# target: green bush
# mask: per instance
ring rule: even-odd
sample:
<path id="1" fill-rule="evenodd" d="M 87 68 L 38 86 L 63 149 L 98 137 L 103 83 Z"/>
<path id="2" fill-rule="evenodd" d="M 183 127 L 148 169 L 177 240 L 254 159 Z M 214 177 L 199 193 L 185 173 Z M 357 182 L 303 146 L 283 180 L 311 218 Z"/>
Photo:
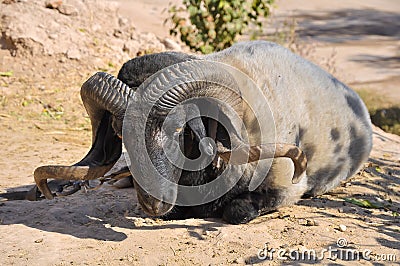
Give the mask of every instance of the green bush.
<path id="1" fill-rule="evenodd" d="M 209 53 L 227 48 L 235 42 L 237 35 L 241 35 L 251 24 L 261 29 L 262 23 L 262 18 L 267 17 L 270 13 L 270 8 L 274 0 L 202 0 L 183 0 L 183 6 L 178 7 L 174 4 L 169 10 L 173 27 L 170 32 L 173 36 L 179 33 L 181 40 L 192 49 L 204 53 Z"/>

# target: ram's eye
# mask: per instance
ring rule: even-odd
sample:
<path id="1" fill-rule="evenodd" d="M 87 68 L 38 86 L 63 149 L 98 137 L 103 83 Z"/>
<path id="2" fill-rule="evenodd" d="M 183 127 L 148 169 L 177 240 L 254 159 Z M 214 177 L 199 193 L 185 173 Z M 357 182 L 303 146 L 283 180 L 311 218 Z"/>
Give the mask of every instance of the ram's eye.
<path id="1" fill-rule="evenodd" d="M 178 127 L 180 128 L 176 128 L 176 131 L 177 133 L 181 133 L 183 129 L 182 127 Z"/>

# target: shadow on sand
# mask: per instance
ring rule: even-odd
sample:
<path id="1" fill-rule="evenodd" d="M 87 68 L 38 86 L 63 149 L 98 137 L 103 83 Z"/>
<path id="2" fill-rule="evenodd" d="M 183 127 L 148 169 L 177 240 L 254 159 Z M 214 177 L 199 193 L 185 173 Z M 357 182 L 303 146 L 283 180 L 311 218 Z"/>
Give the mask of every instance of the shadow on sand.
<path id="1" fill-rule="evenodd" d="M 316 12 L 312 14 L 306 13 L 295 15 L 294 18 L 299 21 L 297 33 L 303 38 L 309 37 L 321 41 L 338 43 L 355 40 L 362 40 L 374 36 L 387 37 L 393 40 L 400 40 L 400 14 L 369 9 L 343 9 L 332 12 Z"/>
<path id="2" fill-rule="evenodd" d="M 75 194 L 65 197 L 57 197 L 53 200 L 42 200 L 38 201 L 16 200 L 6 201 L 0 202 L 0 224 L 4 225 L 21 224 L 44 231 L 61 233 L 84 239 L 85 238 L 108 241 L 122 241 L 127 238 L 126 234 L 122 232 L 118 228 L 137 230 L 154 230 L 184 228 L 188 230 L 189 235 L 200 240 L 204 240 L 201 232 L 217 230 L 216 228 L 221 227 L 225 225 L 223 221 L 219 219 L 210 219 L 202 220 L 198 226 L 187 225 L 180 222 L 169 221 L 165 222 L 152 219 L 148 219 L 139 206 L 134 189 L 109 189 L 104 189 L 86 192 L 80 191 Z M 8 191 L 19 191 L 28 189 L 31 187 L 24 186 L 10 189 Z M 139 221 L 144 226 L 136 226 L 134 221 Z M 146 224 L 149 220 L 152 224 Z"/>

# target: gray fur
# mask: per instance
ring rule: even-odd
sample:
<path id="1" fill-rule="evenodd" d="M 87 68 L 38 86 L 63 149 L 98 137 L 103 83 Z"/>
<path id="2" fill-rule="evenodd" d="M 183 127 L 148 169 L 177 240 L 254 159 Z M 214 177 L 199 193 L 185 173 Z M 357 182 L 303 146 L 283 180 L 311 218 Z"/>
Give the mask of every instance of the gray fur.
<path id="1" fill-rule="evenodd" d="M 304 193 L 311 195 L 320 195 L 335 187 L 342 181 L 355 174 L 368 157 L 372 147 L 372 130 L 369 115 L 364 104 L 357 94 L 335 78 L 317 66 L 294 54 L 288 50 L 276 44 L 262 41 L 239 43 L 221 52 L 205 56 L 206 59 L 222 62 L 233 66 L 244 72 L 252 78 L 260 88 L 264 88 L 266 96 L 272 109 L 277 130 L 277 142 L 283 142 L 296 143 L 307 154 L 308 164 L 306 175 L 307 187 Z M 296 134 L 292 132 L 295 127 Z"/>

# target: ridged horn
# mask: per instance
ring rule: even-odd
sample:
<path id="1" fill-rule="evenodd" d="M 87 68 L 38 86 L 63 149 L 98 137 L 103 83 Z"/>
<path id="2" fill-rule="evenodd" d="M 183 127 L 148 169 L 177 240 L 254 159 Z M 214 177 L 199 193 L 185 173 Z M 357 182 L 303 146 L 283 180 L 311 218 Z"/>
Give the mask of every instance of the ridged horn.
<path id="1" fill-rule="evenodd" d="M 82 86 L 81 91 L 81 95 L 83 103 L 91 120 L 92 130 L 92 147 L 86 156 L 80 161 L 72 166 L 42 166 L 34 170 L 34 179 L 39 189 L 48 200 L 54 197 L 49 188 L 47 183 L 47 179 L 77 180 L 92 180 L 102 176 L 111 169 L 120 156 L 122 151 L 122 142 L 121 138 L 123 117 L 128 103 L 129 98 L 133 97 L 134 91 L 122 82 L 111 75 L 102 72 L 98 72 L 87 80 Z"/>
<path id="2" fill-rule="evenodd" d="M 92 123 L 92 137 L 94 142 L 102 117 L 106 111 L 110 112 L 120 123 L 119 128 L 113 128 L 118 131 L 116 132 L 121 135 L 123 118 L 128 104 L 128 99 L 133 97 L 134 93 L 134 90 L 112 75 L 102 72 L 98 72 L 87 80 L 82 86 L 80 92 L 83 103 Z"/>

